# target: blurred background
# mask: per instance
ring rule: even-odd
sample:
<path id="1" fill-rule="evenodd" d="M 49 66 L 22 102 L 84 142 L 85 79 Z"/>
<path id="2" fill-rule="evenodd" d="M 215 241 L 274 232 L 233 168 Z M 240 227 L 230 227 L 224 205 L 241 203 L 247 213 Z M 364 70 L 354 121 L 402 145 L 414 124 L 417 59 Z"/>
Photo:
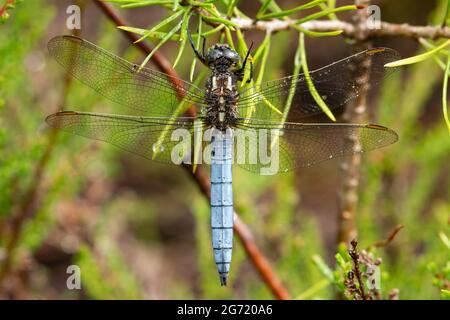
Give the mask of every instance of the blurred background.
<path id="1" fill-rule="evenodd" d="M 148 161 L 107 144 L 49 130 L 44 121 L 46 116 L 62 109 L 127 114 L 127 110 L 115 105 L 76 81 L 70 81 L 64 71 L 47 55 L 46 44 L 53 36 L 71 33 L 66 27 L 67 7 L 74 3 L 82 8 L 82 27 L 80 36 L 128 60 L 140 63 L 144 56 L 91 1 L 34 0 L 18 2 L 0 29 L 0 299 L 273 299 L 274 295 L 256 271 L 239 241 L 235 239 L 229 286 L 220 288 L 210 242 L 209 203 L 185 170 Z M 397 144 L 363 155 L 357 207 L 355 211 L 358 245 L 360 249 L 369 248 L 374 258 L 381 258 L 381 295 L 387 299 L 391 293 L 402 299 L 439 299 L 450 284 L 449 211 L 450 143 L 448 131 L 442 116 L 443 71 L 432 59 L 403 68 L 379 86 L 370 90 L 366 121 L 393 128 L 401 138 Z M 253 234 L 255 242 L 270 263 L 291 297 L 309 299 L 330 299 L 342 296 L 346 269 L 336 261 L 336 252 L 349 263 L 345 248 L 338 244 L 339 222 L 338 197 L 341 191 L 340 160 L 336 159 L 314 167 L 276 176 L 257 176 L 238 168 L 234 169 L 234 193 L 236 209 Z M 425 26 L 440 24 L 446 13 L 446 1 L 371 1 L 380 6 L 383 21 Z M 274 34 L 264 79 L 275 79 L 292 73 L 297 40 L 297 32 L 285 31 Z M 310 71 L 352 54 L 352 42 L 341 36 L 305 39 Z M 130 26 L 148 29 L 168 15 L 168 10 L 156 6 L 119 10 Z M 374 38 L 372 45 L 391 47 L 406 57 L 425 51 L 416 39 L 403 37 Z M 81 290 L 67 289 L 67 267 L 75 264 L 81 269 Z M 189 47 L 184 53 L 175 70 L 187 81 L 193 56 Z M 179 45 L 172 41 L 161 47 L 159 52 L 173 63 Z M 257 1 L 240 1 L 239 9 L 253 17 L 261 4 Z M 257 48 L 265 36 L 262 31 L 245 32 L 246 43 L 254 41 Z M 400 224 L 404 226 L 386 247 L 372 246 L 388 237 Z M 300 1 L 276 1 L 283 8 L 294 8 Z M 339 13 L 339 19 L 351 21 L 353 12 Z M 352 1 L 337 1 L 340 6 Z"/>

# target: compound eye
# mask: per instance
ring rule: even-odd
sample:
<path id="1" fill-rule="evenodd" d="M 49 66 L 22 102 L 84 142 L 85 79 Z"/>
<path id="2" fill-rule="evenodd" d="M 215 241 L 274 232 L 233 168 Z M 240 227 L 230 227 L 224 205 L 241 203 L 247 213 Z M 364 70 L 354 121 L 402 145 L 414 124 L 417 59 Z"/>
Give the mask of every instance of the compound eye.
<path id="1" fill-rule="evenodd" d="M 239 60 L 239 56 L 235 51 L 231 50 L 227 50 L 224 52 L 224 56 L 228 59 L 234 62 L 235 63 L 237 63 Z"/>
<path id="2" fill-rule="evenodd" d="M 223 53 L 219 50 L 214 49 L 210 51 L 209 51 L 207 55 L 207 58 L 208 62 L 212 62 L 222 57 Z"/>

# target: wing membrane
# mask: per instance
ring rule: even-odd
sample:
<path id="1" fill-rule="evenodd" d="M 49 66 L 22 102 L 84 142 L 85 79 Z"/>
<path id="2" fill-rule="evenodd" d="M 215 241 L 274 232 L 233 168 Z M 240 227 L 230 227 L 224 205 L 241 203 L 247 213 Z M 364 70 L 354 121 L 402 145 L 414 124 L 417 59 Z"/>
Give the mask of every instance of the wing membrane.
<path id="1" fill-rule="evenodd" d="M 366 84 L 366 80 L 358 79 L 362 72 L 369 69 L 369 81 L 371 85 L 381 82 L 384 78 L 396 70 L 383 67 L 387 63 L 397 60 L 401 57 L 396 51 L 388 48 L 374 48 L 356 54 L 314 71 L 310 75 L 316 89 L 331 110 L 337 109 L 353 98 L 357 97 L 362 86 Z M 272 81 L 265 82 L 260 85 L 249 88 L 240 93 L 239 111 L 242 117 L 249 117 L 257 119 L 276 120 L 281 119 L 281 115 L 273 110 L 275 108 L 284 113 L 291 86 L 295 89 L 289 112 L 289 120 L 294 121 L 306 117 L 319 114 L 323 112 L 310 93 L 303 73 L 297 76 L 291 76 Z M 255 107 L 254 113 L 249 116 L 248 109 L 251 105 Z M 364 65 L 355 71 L 355 66 Z"/>
<path id="2" fill-rule="evenodd" d="M 352 124 L 308 124 L 286 123 L 282 124 L 273 122 L 259 121 L 250 119 L 237 125 L 237 129 L 250 130 L 257 136 L 259 157 L 261 151 L 270 156 L 276 144 L 278 151 L 278 159 L 272 158 L 278 161 L 277 172 L 287 172 L 299 167 L 307 167 L 337 157 L 345 156 L 368 151 L 389 145 L 397 141 L 398 137 L 395 132 L 382 126 L 370 124 L 366 125 Z M 236 161 L 238 165 L 251 172 L 261 173 L 261 168 L 270 166 L 264 165 L 260 161 L 253 163 Z M 248 145 L 239 147 L 235 142 L 236 149 L 235 153 L 250 159 L 250 152 L 255 152 Z M 276 134 L 274 139 L 270 134 L 270 130 L 274 130 Z M 260 143 L 265 139 L 269 142 L 264 145 Z"/>
<path id="3" fill-rule="evenodd" d="M 53 114 L 46 118 L 46 122 L 52 127 L 61 129 L 65 131 L 89 138 L 108 142 L 120 148 L 148 159 L 170 164 L 177 164 L 190 155 L 191 149 L 189 145 L 186 150 L 182 150 L 179 137 L 183 135 L 190 139 L 193 134 L 195 118 L 155 118 L 132 116 L 126 116 L 68 111 L 64 111 Z M 177 130 L 178 136 L 174 138 L 171 134 Z M 180 151 L 184 151 L 183 155 Z"/>
<path id="4" fill-rule="evenodd" d="M 190 83 L 150 69 L 144 68 L 138 72 L 138 66 L 127 61 L 85 40 L 72 36 L 59 36 L 49 40 L 48 47 L 51 56 L 68 71 L 67 72 L 102 95 L 114 102 L 130 108 L 145 112 L 146 115 L 165 116 L 174 115 L 180 103 L 180 97 L 184 96 L 184 101 L 194 104 L 201 105 L 204 101 L 203 91 L 194 85 Z"/>

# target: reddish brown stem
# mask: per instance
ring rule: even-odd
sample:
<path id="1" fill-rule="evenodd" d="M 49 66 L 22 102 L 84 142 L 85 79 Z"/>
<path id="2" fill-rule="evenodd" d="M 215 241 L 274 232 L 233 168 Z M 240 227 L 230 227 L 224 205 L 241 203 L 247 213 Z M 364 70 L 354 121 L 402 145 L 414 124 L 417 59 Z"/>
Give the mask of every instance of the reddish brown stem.
<path id="1" fill-rule="evenodd" d="M 15 5 L 14 4 L 14 0 L 6 0 L 5 4 L 1 7 L 0 8 L 0 17 L 4 15 L 9 8 L 9 6 Z"/>
<path id="2" fill-rule="evenodd" d="M 290 299 L 290 294 L 283 285 L 268 261 L 254 241 L 250 230 L 239 218 L 238 214 L 235 212 L 235 220 L 234 229 L 244 248 L 247 255 L 257 270 L 263 280 L 277 299 Z M 199 166 L 194 173 L 191 166 L 186 165 L 184 168 L 192 177 L 206 198 L 210 198 L 210 180 L 204 170 Z M 98 7 L 118 26 L 124 26 L 128 24 L 125 21 L 110 5 L 99 0 L 94 0 Z M 161 71 L 171 76 L 178 78 L 177 74 L 165 57 L 157 52 L 152 56 L 152 60 Z M 149 54 L 152 50 L 148 45 L 143 42 L 135 43 L 144 54 Z M 135 34 L 124 32 L 125 36 L 134 43 L 138 38 Z M 188 115 L 195 115 L 195 110 L 193 107 L 188 110 Z"/>
<path id="3" fill-rule="evenodd" d="M 377 242 L 368 247 L 370 248 L 373 247 L 379 248 L 384 247 L 385 247 L 391 243 L 399 232 L 400 232 L 400 230 L 404 228 L 404 226 L 403 224 L 399 224 L 392 230 L 389 236 L 385 239 Z"/>

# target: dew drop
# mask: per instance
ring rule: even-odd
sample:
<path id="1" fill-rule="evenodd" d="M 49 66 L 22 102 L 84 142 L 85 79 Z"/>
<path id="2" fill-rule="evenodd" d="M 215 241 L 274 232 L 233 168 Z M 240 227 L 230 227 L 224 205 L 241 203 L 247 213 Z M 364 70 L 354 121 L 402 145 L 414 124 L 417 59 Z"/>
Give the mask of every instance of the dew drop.
<path id="1" fill-rule="evenodd" d="M 164 152 L 165 149 L 164 146 L 161 145 L 157 143 L 155 143 L 154 145 L 153 143 L 152 149 L 153 153 L 159 153 Z"/>

